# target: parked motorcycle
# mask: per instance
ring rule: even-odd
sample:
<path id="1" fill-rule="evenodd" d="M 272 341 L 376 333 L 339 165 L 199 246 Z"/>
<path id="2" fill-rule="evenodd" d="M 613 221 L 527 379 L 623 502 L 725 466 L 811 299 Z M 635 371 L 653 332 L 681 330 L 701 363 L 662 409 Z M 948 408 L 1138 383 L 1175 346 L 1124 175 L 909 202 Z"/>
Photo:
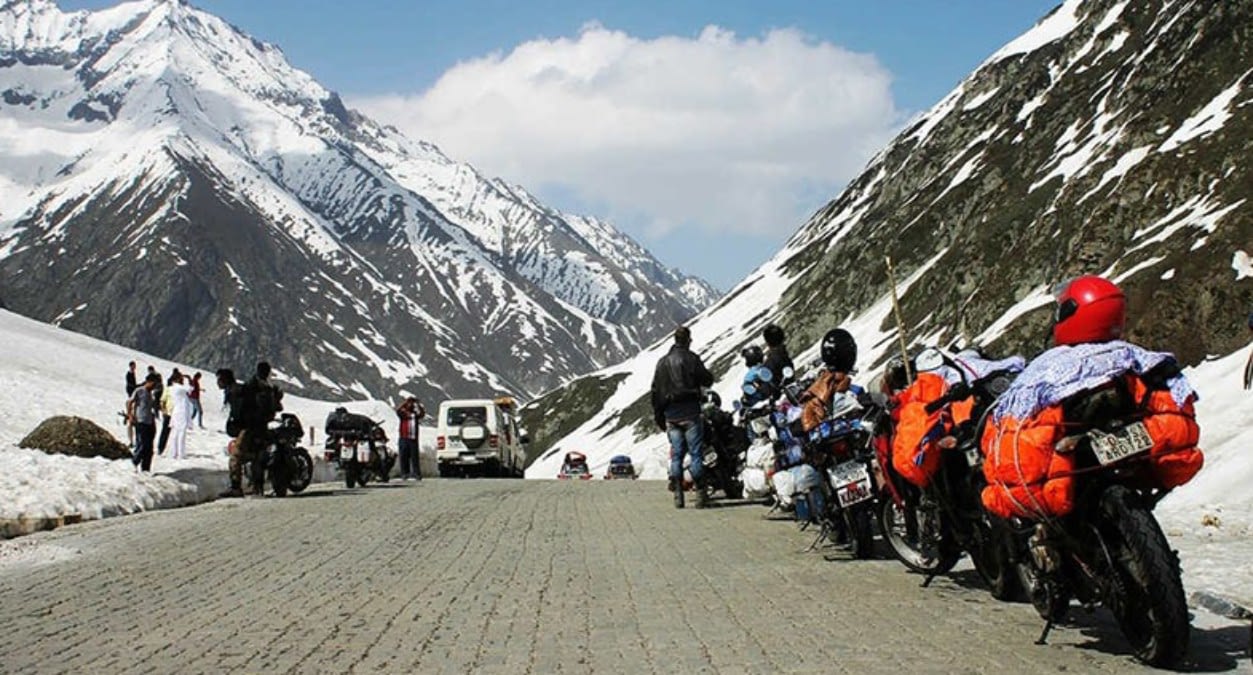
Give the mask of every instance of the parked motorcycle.
<path id="1" fill-rule="evenodd" d="M 304 435 L 302 423 L 293 413 L 283 413 L 278 421 L 271 423 L 268 428 L 265 448 L 255 463 L 248 467 L 250 483 L 263 484 L 267 476 L 275 495 L 281 497 L 302 491 L 312 482 L 313 460 L 307 449 L 299 445 Z"/>
<path id="2" fill-rule="evenodd" d="M 898 559 L 910 569 L 926 575 L 925 587 L 937 576 L 952 570 L 964 552 L 969 554 L 976 570 L 989 586 L 994 597 L 1005 600 L 1026 599 L 1018 570 L 1011 524 L 988 513 L 981 504 L 981 492 L 986 483 L 982 470 L 983 457 L 978 444 L 991 406 L 1009 386 L 1015 374 L 1009 370 L 996 370 L 970 382 L 966 370 L 939 351 L 932 349 L 917 356 L 921 370 L 934 370 L 945 367 L 961 376 L 942 396 L 926 405 L 925 411 L 930 415 L 973 396 L 974 401 L 970 420 L 956 425 L 935 444 L 940 454 L 938 469 L 925 489 L 920 489 L 904 480 L 888 460 L 884 477 L 887 485 L 879 513 L 886 540 Z"/>
<path id="3" fill-rule="evenodd" d="M 882 414 L 882 405 L 866 395 L 859 396 L 846 392 L 833 396 L 828 418 L 808 433 L 806 438 L 810 463 L 821 471 L 825 479 L 821 508 L 816 515 L 822 526 L 819 538 L 832 538 L 839 544 L 846 544 L 856 559 L 869 559 L 873 554 L 875 503 L 874 498 L 877 492 L 874 478 L 876 474 L 875 457 L 872 441 L 877 418 Z"/>
<path id="4" fill-rule="evenodd" d="M 737 500 L 743 498 L 744 490 L 740 476 L 743 469 L 748 443 L 745 428 L 735 425 L 733 416 L 720 408 L 721 398 L 714 392 L 708 392 L 702 408 L 703 436 L 703 468 L 705 479 L 705 489 L 722 492 L 727 499 Z"/>
<path id="5" fill-rule="evenodd" d="M 326 423 L 325 460 L 336 464 L 344 476 L 346 487 L 353 488 L 358 485 L 365 486 L 369 481 L 387 482 L 397 457 L 387 448 L 387 437 L 381 425 L 367 416 L 348 412 L 345 408 L 338 408 L 329 414 Z"/>
<path id="6" fill-rule="evenodd" d="M 1144 459 L 1154 442 L 1143 421 L 1145 410 L 1127 388 L 1119 383 L 1085 394 L 1065 404 L 1067 423 L 1078 426 L 1057 445 L 1057 452 L 1074 453 L 1075 506 L 1067 516 L 1023 524 L 1028 537 L 1019 566 L 1033 605 L 1047 624 L 1038 642 L 1043 644 L 1053 624 L 1066 616 L 1072 596 L 1089 609 L 1102 604 L 1111 610 L 1139 660 L 1156 667 L 1175 666 L 1187 652 L 1190 632 L 1189 618 L 1181 576 L 1180 563 L 1153 514 L 1154 506 L 1170 491 L 1147 487 L 1155 481 L 1146 478 Z"/>

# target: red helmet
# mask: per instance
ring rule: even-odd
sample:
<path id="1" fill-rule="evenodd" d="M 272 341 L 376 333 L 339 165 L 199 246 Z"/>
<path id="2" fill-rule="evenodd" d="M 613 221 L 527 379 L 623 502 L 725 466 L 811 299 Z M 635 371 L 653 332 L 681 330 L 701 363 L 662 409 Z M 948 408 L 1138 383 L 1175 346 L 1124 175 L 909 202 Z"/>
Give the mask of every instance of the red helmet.
<path id="1" fill-rule="evenodd" d="M 1057 295 L 1057 303 L 1053 329 L 1053 341 L 1059 345 L 1069 345 L 1104 342 L 1122 338 L 1126 313 L 1126 299 L 1121 289 L 1114 283 L 1100 276 L 1088 275 L 1079 277 L 1066 284 Z"/>

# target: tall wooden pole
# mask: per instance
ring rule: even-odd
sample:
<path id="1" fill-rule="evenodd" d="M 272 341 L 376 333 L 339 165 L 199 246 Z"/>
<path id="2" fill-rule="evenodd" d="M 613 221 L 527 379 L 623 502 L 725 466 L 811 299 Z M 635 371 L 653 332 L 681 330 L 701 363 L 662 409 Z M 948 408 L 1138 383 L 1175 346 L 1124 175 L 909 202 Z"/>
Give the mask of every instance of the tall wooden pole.
<path id="1" fill-rule="evenodd" d="M 914 378 L 908 354 L 906 333 L 900 308 L 893 265 L 890 256 L 885 256 L 886 267 L 890 285 L 891 298 L 898 329 L 898 339 L 908 383 L 912 382 Z"/>

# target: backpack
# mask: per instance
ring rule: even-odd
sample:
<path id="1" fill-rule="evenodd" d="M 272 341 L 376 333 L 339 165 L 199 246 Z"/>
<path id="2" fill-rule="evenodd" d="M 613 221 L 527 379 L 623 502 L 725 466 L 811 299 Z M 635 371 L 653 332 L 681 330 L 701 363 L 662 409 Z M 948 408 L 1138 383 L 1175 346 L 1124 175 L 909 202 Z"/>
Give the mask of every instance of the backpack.
<path id="1" fill-rule="evenodd" d="M 241 417 L 250 425 L 259 426 L 268 423 L 282 409 L 281 402 L 281 393 L 276 386 L 260 381 L 254 378 L 245 385 L 241 402 L 242 406 Z"/>

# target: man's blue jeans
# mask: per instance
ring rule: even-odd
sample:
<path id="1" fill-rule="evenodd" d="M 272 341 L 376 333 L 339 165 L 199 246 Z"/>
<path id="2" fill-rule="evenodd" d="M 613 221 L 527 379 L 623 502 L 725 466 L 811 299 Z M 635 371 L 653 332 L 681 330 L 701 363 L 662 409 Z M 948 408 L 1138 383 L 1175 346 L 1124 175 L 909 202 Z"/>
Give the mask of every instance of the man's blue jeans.
<path id="1" fill-rule="evenodd" d="M 703 470 L 702 439 L 702 420 L 698 417 L 690 420 L 667 421 L 667 435 L 671 446 L 669 478 L 681 480 L 683 472 L 683 458 L 685 445 L 690 458 L 689 469 L 694 483 L 699 485 Z"/>

